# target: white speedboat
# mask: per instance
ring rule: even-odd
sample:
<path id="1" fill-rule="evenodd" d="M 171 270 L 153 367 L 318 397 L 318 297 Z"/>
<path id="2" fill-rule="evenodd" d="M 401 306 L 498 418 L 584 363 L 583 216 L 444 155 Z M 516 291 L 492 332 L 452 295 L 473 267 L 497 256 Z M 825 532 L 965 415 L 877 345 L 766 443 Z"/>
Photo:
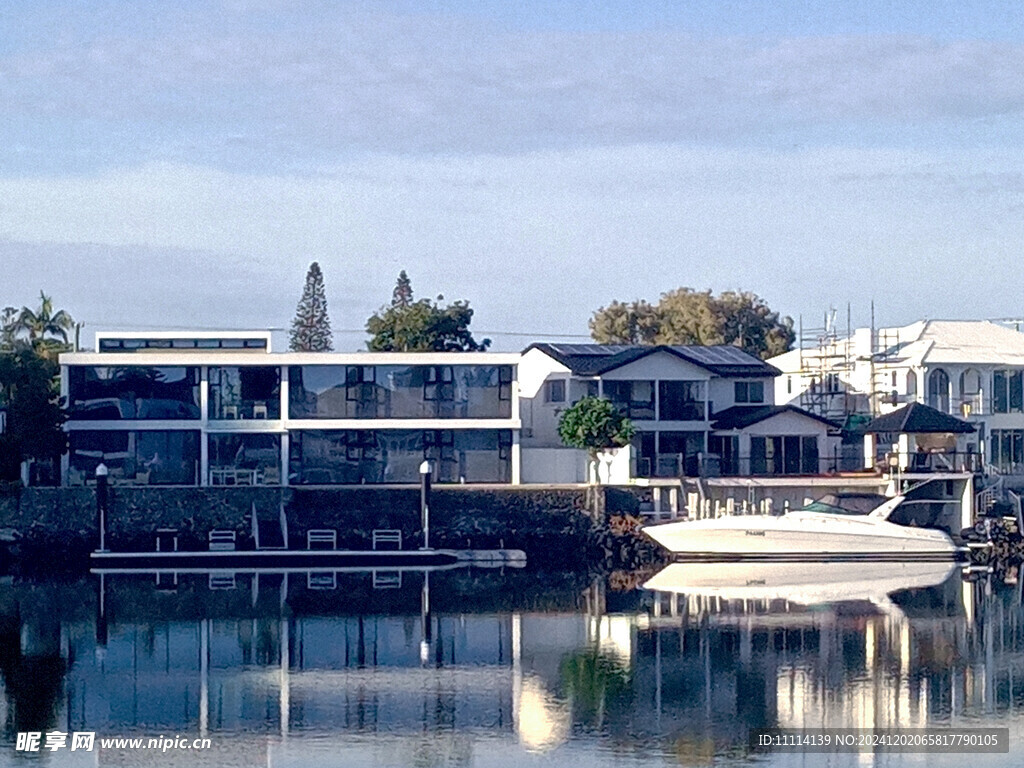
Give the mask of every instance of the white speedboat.
<path id="1" fill-rule="evenodd" d="M 959 567 L 953 562 L 887 562 L 872 563 L 869 568 L 858 562 L 761 562 L 725 563 L 691 562 L 673 563 L 655 575 L 643 585 L 644 589 L 732 600 L 769 600 L 782 599 L 792 603 L 810 606 L 849 601 L 868 601 L 879 605 L 888 604 L 888 595 L 901 590 L 921 589 L 944 584 Z"/>
<path id="2" fill-rule="evenodd" d="M 889 516 L 905 499 L 902 495 L 887 500 L 865 514 L 838 505 L 820 501 L 782 515 L 730 515 L 712 519 L 667 523 L 643 527 L 643 532 L 677 556 L 758 559 L 861 559 L 897 557 L 901 559 L 953 559 L 959 549 L 945 532 L 933 529 L 898 525 L 888 521 Z"/>

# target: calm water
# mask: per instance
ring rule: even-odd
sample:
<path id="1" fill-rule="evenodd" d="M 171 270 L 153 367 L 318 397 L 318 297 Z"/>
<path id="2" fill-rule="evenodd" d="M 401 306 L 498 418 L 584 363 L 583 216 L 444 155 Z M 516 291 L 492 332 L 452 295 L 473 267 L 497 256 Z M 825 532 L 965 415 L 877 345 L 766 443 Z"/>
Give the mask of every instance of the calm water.
<path id="1" fill-rule="evenodd" d="M 1018 766 L 1024 753 L 1024 622 L 1016 589 L 966 583 L 952 568 L 859 565 L 674 571 L 660 574 L 653 590 L 638 587 L 652 575 L 617 574 L 594 581 L 583 575 L 477 570 L 363 574 L 206 574 L 107 576 L 60 584 L 0 583 L 0 714 L 4 723 L 0 765 L 24 765 L 27 760 L 54 765 L 396 766 L 667 765 L 863 766 Z M 817 754 L 751 753 L 746 745 L 750 728 L 950 725 L 1010 727 L 1011 755 Z M 27 754 L 15 751 L 16 732 L 56 730 L 112 736 L 208 736 L 212 750 L 184 753 L 116 750 Z"/>

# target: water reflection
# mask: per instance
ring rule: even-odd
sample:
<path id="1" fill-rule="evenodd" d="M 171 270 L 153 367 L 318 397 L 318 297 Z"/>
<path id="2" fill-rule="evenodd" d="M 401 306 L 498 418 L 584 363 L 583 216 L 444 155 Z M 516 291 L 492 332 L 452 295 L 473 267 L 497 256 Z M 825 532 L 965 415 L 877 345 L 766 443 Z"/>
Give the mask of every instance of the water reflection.
<path id="1" fill-rule="evenodd" d="M 143 574 L 47 585 L 9 582 L 0 586 L 0 674 L 5 746 L 0 764 L 15 762 L 14 735 L 21 730 L 95 731 L 101 735 L 209 735 L 216 749 L 191 755 L 188 764 L 304 765 L 574 765 L 762 763 L 777 765 L 961 765 L 964 755 L 823 755 L 747 754 L 748 730 L 769 727 L 858 727 L 1009 724 L 1015 747 L 1022 746 L 1019 713 L 1024 702 L 1024 637 L 1019 594 L 984 583 L 964 583 L 955 568 L 934 565 L 917 567 L 837 569 L 678 569 L 653 576 L 590 580 L 582 575 L 470 570 L 381 573 Z M 970 756 L 973 765 L 1015 765 L 1014 754 Z M 170 759 L 138 751 L 118 764 L 163 765 Z M 63 753 L 37 756 L 59 766 L 81 757 Z"/>

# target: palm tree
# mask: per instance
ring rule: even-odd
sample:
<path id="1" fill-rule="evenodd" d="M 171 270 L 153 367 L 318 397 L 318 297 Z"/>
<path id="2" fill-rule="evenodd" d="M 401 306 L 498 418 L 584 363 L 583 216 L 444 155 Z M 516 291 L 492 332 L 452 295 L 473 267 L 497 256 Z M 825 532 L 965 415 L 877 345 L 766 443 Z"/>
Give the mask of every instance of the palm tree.
<path id="1" fill-rule="evenodd" d="M 64 309 L 54 312 L 52 298 L 40 291 L 40 307 L 35 311 L 27 307 L 23 307 L 14 322 L 14 331 L 15 335 L 26 334 L 29 342 L 33 348 L 45 352 L 56 347 L 66 347 L 68 343 L 68 332 L 74 329 L 75 323 L 72 317 Z"/>

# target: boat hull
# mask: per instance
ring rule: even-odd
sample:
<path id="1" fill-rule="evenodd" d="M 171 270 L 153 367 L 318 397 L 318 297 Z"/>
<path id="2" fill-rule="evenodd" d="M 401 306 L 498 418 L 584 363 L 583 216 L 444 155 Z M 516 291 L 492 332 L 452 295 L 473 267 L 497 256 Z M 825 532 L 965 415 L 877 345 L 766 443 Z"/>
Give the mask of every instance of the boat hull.
<path id="1" fill-rule="evenodd" d="M 901 559 L 954 559 L 960 551 L 947 534 L 937 530 L 905 527 L 867 516 L 845 516 L 797 512 L 782 516 L 734 516 L 709 520 L 665 524 L 645 527 L 643 532 L 677 556 L 758 559 L 861 559 L 897 557 Z"/>

